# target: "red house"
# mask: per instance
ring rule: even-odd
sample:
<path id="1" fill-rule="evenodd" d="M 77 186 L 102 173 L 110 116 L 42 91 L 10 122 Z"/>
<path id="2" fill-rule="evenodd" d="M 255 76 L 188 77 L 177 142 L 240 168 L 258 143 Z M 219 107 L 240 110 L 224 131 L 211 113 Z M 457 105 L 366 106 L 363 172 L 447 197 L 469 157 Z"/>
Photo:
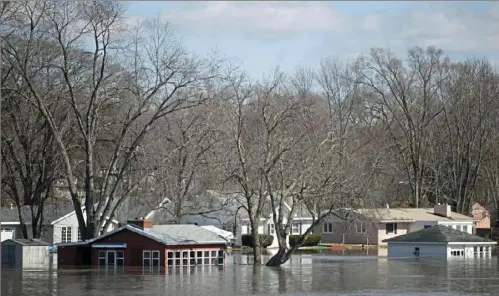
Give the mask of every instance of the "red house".
<path id="1" fill-rule="evenodd" d="M 58 267 L 81 265 L 108 266 L 167 266 L 165 267 L 208 265 L 223 265 L 227 241 L 214 233 L 195 225 L 176 224 L 168 225 L 153 225 L 151 220 L 133 220 L 124 226 L 90 240 L 83 242 L 66 243 L 57 245 Z"/>

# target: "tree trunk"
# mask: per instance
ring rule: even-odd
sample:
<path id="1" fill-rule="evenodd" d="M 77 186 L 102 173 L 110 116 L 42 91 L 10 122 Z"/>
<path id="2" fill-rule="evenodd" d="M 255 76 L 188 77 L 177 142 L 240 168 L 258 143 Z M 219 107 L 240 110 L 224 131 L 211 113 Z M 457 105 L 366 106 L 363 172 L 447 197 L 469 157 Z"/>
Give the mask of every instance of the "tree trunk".
<path id="1" fill-rule="evenodd" d="M 259 217 L 257 217 L 257 221 L 254 220 L 256 219 L 251 219 L 250 223 L 251 225 L 251 232 L 253 239 L 253 254 L 254 264 L 257 265 L 255 264 L 261 265 L 262 263 L 261 254 L 260 239 L 258 231 L 259 225 Z"/>

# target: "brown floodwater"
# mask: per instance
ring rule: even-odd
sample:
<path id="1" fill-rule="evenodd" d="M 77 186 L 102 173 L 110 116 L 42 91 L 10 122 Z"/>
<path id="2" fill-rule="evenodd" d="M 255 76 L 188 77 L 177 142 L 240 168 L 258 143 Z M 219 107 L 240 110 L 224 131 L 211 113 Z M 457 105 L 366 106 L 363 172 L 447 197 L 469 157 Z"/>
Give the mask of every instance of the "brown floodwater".
<path id="1" fill-rule="evenodd" d="M 271 295 L 275 294 L 298 295 L 473 295 L 499 295 L 499 259 L 496 254 L 490 258 L 462 259 L 390 259 L 378 256 L 378 250 L 347 252 L 325 250 L 320 252 L 301 252 L 293 256 L 288 263 L 279 268 L 248 265 L 250 258 L 248 254 L 236 253 L 228 256 L 225 268 L 211 267 L 184 268 L 173 270 L 154 270 L 138 268 L 110 269 L 82 269 L 12 270 L 2 269 L 1 278 L 1 296 L 16 295 L 67 295 L 71 296 L 90 295 L 118 295 L 122 296 L 135 295 L 186 295 L 191 296 L 204 295 Z"/>

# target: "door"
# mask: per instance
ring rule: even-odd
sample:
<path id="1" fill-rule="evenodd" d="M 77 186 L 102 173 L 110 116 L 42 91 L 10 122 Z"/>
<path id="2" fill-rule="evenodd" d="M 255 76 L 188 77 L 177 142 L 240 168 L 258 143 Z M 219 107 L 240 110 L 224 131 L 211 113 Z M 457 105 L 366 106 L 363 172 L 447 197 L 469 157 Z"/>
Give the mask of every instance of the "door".
<path id="1" fill-rule="evenodd" d="M 116 251 L 106 251 L 106 265 L 111 266 L 115 266 L 116 264 Z"/>

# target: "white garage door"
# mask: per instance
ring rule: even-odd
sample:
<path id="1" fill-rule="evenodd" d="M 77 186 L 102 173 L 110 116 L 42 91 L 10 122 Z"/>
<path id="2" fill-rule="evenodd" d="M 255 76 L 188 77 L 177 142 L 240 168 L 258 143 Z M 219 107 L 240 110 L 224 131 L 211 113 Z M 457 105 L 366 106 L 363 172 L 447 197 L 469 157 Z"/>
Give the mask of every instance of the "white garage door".
<path id="1" fill-rule="evenodd" d="M 1 228 L 1 232 L 0 237 L 1 235 L 1 241 L 4 241 L 8 239 L 12 239 L 13 237 L 13 229 L 9 228 Z"/>

